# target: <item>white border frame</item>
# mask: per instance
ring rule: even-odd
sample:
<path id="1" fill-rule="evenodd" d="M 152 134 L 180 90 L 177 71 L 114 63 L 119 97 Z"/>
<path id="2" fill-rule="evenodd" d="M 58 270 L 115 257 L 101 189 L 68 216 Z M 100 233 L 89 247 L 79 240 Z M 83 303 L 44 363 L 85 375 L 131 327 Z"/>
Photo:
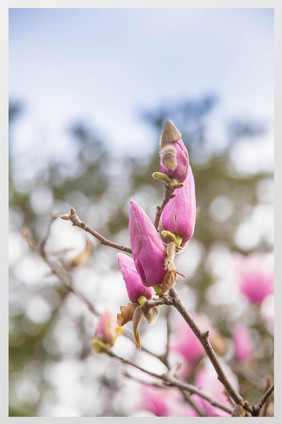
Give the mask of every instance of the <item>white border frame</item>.
<path id="1" fill-rule="evenodd" d="M 19 423 L 24 424 L 40 423 L 63 424 L 70 422 L 75 424 L 102 423 L 118 423 L 129 422 L 140 423 L 144 420 L 149 424 L 162 422 L 167 423 L 198 423 L 201 419 L 209 422 L 218 422 L 218 418 L 187 418 L 121 417 L 70 417 L 66 418 L 44 417 L 8 417 L 8 410 L 8 130 L 8 18 L 9 8 L 212 8 L 274 8 L 275 54 L 275 120 L 274 124 L 275 144 L 275 167 L 275 245 L 274 249 L 275 265 L 275 385 L 276 400 L 275 405 L 275 417 L 268 417 L 248 418 L 248 420 L 259 420 L 259 422 L 280 423 L 282 418 L 282 408 L 278 398 L 281 393 L 281 365 L 282 351 L 281 330 L 277 331 L 278 323 L 281 319 L 282 283 L 282 262 L 279 257 L 282 247 L 281 217 L 282 213 L 282 167 L 279 162 L 282 157 L 282 146 L 279 142 L 282 138 L 282 119 L 278 117 L 281 112 L 282 82 L 282 0 L 142 0 L 135 0 L 133 5 L 133 0 L 16 0 L 12 1 L 2 0 L 0 6 L 0 46 L 1 50 L 0 63 L 0 100 L 1 104 L 0 115 L 1 152 L 0 157 L 0 185 L 0 214 L 1 224 L 0 265 L 2 293 L 0 297 L 0 322 L 1 326 L 0 339 L 0 377 L 0 423 L 5 424 Z M 241 418 L 231 418 L 236 421 L 242 422 Z M 224 418 L 220 418 L 221 424 Z"/>

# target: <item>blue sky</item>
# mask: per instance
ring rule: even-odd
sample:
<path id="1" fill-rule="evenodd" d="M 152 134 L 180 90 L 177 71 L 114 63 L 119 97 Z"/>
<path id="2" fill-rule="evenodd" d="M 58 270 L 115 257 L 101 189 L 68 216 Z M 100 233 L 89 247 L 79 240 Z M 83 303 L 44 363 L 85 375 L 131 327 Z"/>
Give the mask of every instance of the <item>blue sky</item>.
<path id="1" fill-rule="evenodd" d="M 216 93 L 221 100 L 217 113 L 220 119 L 225 120 L 233 116 L 248 116 L 273 122 L 273 94 L 274 78 L 273 49 L 273 9 L 11 9 L 9 41 L 10 57 L 10 98 L 22 101 L 25 106 L 25 110 L 14 135 L 18 152 L 24 151 L 27 146 L 41 146 L 38 138 L 44 136 L 40 143 L 49 142 L 48 154 L 62 155 L 67 145 L 66 128 L 75 120 L 83 119 L 96 127 L 112 148 L 134 152 L 136 145 L 148 150 L 155 135 L 140 118 L 140 112 L 157 107 L 165 102 L 191 97 L 196 99 L 207 93 Z"/>

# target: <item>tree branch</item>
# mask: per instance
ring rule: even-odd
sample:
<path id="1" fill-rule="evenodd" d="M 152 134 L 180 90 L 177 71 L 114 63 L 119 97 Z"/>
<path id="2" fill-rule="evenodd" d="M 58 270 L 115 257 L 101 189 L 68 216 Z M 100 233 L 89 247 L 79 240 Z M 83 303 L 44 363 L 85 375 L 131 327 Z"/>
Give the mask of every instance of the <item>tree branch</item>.
<path id="1" fill-rule="evenodd" d="M 162 203 L 161 206 L 157 206 L 156 211 L 156 213 L 154 225 L 157 230 L 158 230 L 158 228 L 161 216 L 164 209 L 166 205 L 173 196 L 172 196 L 175 189 L 173 185 L 169 184 L 165 184 L 165 189 L 164 198 Z"/>
<path id="2" fill-rule="evenodd" d="M 94 305 L 81 293 L 73 287 L 71 278 L 65 271 L 64 267 L 55 262 L 50 260 L 44 249 L 36 243 L 29 229 L 27 228 L 23 228 L 21 233 L 26 240 L 30 249 L 40 255 L 43 260 L 44 260 L 51 270 L 65 286 L 86 304 L 91 313 L 98 317 L 100 316 Z M 151 372 L 126 359 L 119 357 L 113 351 L 106 352 L 109 356 L 114 357 L 125 363 L 134 367 L 145 373 L 161 380 L 168 386 L 173 386 L 178 387 L 181 391 L 185 390 L 190 392 L 192 394 L 197 394 L 207 400 L 213 405 L 218 407 L 230 413 L 233 411 L 224 405 L 221 404 L 208 395 L 202 392 L 193 386 L 182 382 L 169 376 L 169 374 L 159 375 Z M 155 357 L 161 361 L 167 366 L 165 360 L 160 356 L 143 347 L 142 350 L 150 355 Z M 152 303 L 161 304 L 171 304 L 170 300 L 164 297 L 164 298 Z M 136 343 L 130 333 L 124 331 L 122 334 L 133 342 Z M 48 234 L 50 231 L 50 225 L 48 228 Z M 46 240 L 44 244 L 45 246 Z"/>
<path id="3" fill-rule="evenodd" d="M 258 404 L 253 406 L 253 415 L 258 416 L 259 416 L 261 410 L 264 405 L 268 400 L 269 398 L 272 394 L 274 390 L 274 384 L 272 384 L 272 386 L 266 391 L 261 400 Z"/>
<path id="4" fill-rule="evenodd" d="M 208 401 L 214 406 L 219 408 L 231 414 L 232 413 L 232 409 L 222 404 L 210 396 L 198 389 L 194 386 L 177 379 L 167 374 L 160 375 L 147 370 L 133 362 L 117 355 L 111 350 L 105 352 L 109 356 L 117 359 L 121 362 L 128 365 L 132 366 L 140 371 L 160 380 L 168 387 L 177 387 L 182 391 L 184 390 L 189 392 L 189 393 L 198 395 L 204 399 Z"/>
<path id="5" fill-rule="evenodd" d="M 128 247 L 118 244 L 107 239 L 97 232 L 88 226 L 88 225 L 81 221 L 76 212 L 72 207 L 69 215 L 63 215 L 61 218 L 65 220 L 69 220 L 72 222 L 73 226 L 76 226 L 81 228 L 85 231 L 89 233 L 101 242 L 101 244 L 109 246 L 127 253 L 132 253 L 132 249 Z"/>
<path id="6" fill-rule="evenodd" d="M 206 415 L 199 407 L 191 398 L 191 394 L 190 396 L 184 389 L 182 392 L 185 400 L 193 407 L 198 414 L 198 415 L 202 417 L 206 416 Z"/>
<path id="7" fill-rule="evenodd" d="M 125 371 L 124 373 L 123 371 L 123 376 L 125 377 L 133 380 L 144 385 L 156 387 L 156 388 L 165 390 L 168 387 L 162 383 L 154 382 L 149 382 L 132 375 Z M 183 390 L 181 390 L 182 393 L 185 401 L 191 405 L 195 410 L 198 414 L 200 416 L 206 416 L 205 414 L 191 398 L 191 394 L 187 393 L 187 391 Z"/>
<path id="8" fill-rule="evenodd" d="M 100 315 L 96 308 L 83 294 L 73 287 L 73 283 L 72 279 L 66 272 L 63 266 L 49 259 L 48 255 L 43 246 L 43 248 L 35 242 L 31 232 L 27 227 L 24 227 L 21 232 L 22 236 L 25 238 L 30 249 L 41 256 L 41 257 L 49 267 L 51 271 L 67 288 L 71 292 L 77 296 L 87 307 L 91 313 L 97 317 L 101 316 Z M 158 359 L 166 365 L 166 364 L 161 356 L 156 354 L 145 347 L 142 347 L 142 350 L 148 354 Z M 130 340 L 135 344 L 135 340 L 129 331 L 124 330 L 122 335 L 126 337 Z M 48 235 L 50 231 L 50 226 L 48 226 Z M 55 221 L 53 218 L 51 222 Z M 44 244 L 45 246 L 46 240 Z"/>
<path id="9" fill-rule="evenodd" d="M 169 292 L 170 298 L 171 296 L 173 306 L 178 310 L 185 320 L 191 329 L 197 337 L 203 346 L 207 355 L 209 358 L 218 376 L 219 381 L 223 384 L 230 397 L 234 400 L 236 404 L 241 405 L 247 411 L 251 413 L 253 412 L 251 407 L 249 405 L 234 388 L 228 379 L 216 355 L 208 338 L 208 331 L 203 333 L 194 321 L 190 314 L 187 312 L 180 299 L 175 289 L 171 288 Z"/>

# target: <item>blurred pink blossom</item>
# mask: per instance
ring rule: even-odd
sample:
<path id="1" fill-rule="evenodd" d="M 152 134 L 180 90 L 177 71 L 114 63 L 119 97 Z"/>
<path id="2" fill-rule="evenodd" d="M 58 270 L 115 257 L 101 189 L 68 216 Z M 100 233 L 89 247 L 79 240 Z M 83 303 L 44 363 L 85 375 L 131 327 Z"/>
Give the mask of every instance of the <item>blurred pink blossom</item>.
<path id="1" fill-rule="evenodd" d="M 182 244 L 186 243 L 193 236 L 196 219 L 196 207 L 195 186 L 194 179 L 191 167 L 189 167 L 189 171 L 187 177 L 184 182 L 184 186 L 175 190 L 174 193 L 175 197 L 170 200 L 165 207 L 161 218 L 164 228 L 176 235 L 177 234 L 183 237 Z"/>
<path id="2" fill-rule="evenodd" d="M 233 256 L 234 267 L 239 283 L 239 287 L 242 294 L 252 303 L 260 305 L 263 300 L 270 294 L 273 293 L 274 287 L 274 272 L 273 267 L 268 262 L 266 255 L 259 253 L 253 253 L 247 256 L 236 253 Z"/>
<path id="3" fill-rule="evenodd" d="M 205 351 L 201 343 L 189 326 L 185 321 L 181 320 L 180 319 L 173 336 L 172 334 L 170 345 L 170 353 L 180 357 L 181 367 L 178 373 L 179 377 L 185 379 L 190 377 L 197 365 L 205 355 Z M 193 314 L 193 318 L 202 331 L 209 331 L 209 338 L 214 350 L 218 355 L 223 356 L 225 355 L 228 347 L 225 338 L 214 329 L 208 317 L 202 314 Z"/>
<path id="4" fill-rule="evenodd" d="M 224 392 L 224 387 L 220 381 L 218 380 L 217 375 L 214 369 L 208 369 L 204 368 L 199 371 L 196 377 L 194 384 L 195 386 L 211 396 L 218 401 L 224 405 L 232 409 L 232 405 L 227 396 Z M 204 399 L 197 395 L 193 395 L 192 398 L 196 403 L 205 413 L 209 417 L 213 417 L 230 416 L 229 413 L 219 408 L 214 406 L 208 401 Z M 226 364 L 224 367 L 224 372 L 226 373 L 227 377 L 235 389 L 239 391 L 238 379 L 229 367 Z"/>
<path id="5" fill-rule="evenodd" d="M 133 259 L 127 255 L 122 253 L 118 253 L 117 258 L 119 267 L 122 274 L 125 282 L 128 295 L 131 302 L 136 303 L 138 298 L 143 295 L 148 299 L 150 299 L 155 291 L 150 287 L 145 287 L 141 280 L 139 275 L 136 269 Z"/>
<path id="6" fill-rule="evenodd" d="M 176 352 L 180 354 L 185 360 L 189 365 L 186 369 L 186 371 L 193 369 L 198 362 L 204 357 L 205 351 L 202 345 L 189 326 L 184 320 L 180 321 L 175 336 L 172 340 L 170 349 L 172 352 Z"/>
<path id="7" fill-rule="evenodd" d="M 252 358 L 253 356 L 253 344 L 250 333 L 249 332 L 246 326 L 242 324 L 238 324 L 234 329 L 233 332 L 234 354 L 236 360 L 239 361 L 246 361 Z"/>
<path id="8" fill-rule="evenodd" d="M 100 316 L 97 327 L 95 331 L 94 335 L 91 339 L 94 349 L 97 353 L 103 352 L 105 346 L 112 347 L 114 344 L 117 338 L 121 333 L 122 331 L 121 327 L 118 326 L 116 322 L 116 315 L 112 307 L 108 307 L 102 315 Z"/>
<path id="9" fill-rule="evenodd" d="M 174 388 L 159 388 L 151 386 L 146 384 L 141 384 L 141 400 L 138 406 L 137 405 L 138 410 L 148 411 L 156 416 L 161 417 L 185 417 L 198 416 L 195 410 L 184 402 L 183 397 L 178 389 Z"/>
<path id="10" fill-rule="evenodd" d="M 143 283 L 146 287 L 161 285 L 166 272 L 164 269 L 164 252 L 165 248 L 160 236 L 153 224 L 143 209 L 136 204 L 132 199 L 130 202 L 129 227 L 129 234 L 131 243 L 133 258 L 135 263 L 136 269 L 140 276 Z"/>

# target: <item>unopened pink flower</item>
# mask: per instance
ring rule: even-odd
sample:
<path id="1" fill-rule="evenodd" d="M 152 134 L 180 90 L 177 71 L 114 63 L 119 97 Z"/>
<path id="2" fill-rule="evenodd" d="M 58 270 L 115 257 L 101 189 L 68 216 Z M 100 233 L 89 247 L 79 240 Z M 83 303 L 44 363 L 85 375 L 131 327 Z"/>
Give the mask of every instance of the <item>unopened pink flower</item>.
<path id="1" fill-rule="evenodd" d="M 124 279 L 126 286 L 128 296 L 132 303 L 137 303 L 138 298 L 143 295 L 148 299 L 150 299 L 154 293 L 152 288 L 144 286 L 136 269 L 133 259 L 127 255 L 122 253 L 118 253 L 117 258 L 119 267 Z"/>
<path id="2" fill-rule="evenodd" d="M 146 287 L 161 285 L 166 272 L 164 269 L 164 252 L 165 248 L 160 236 L 153 224 L 145 212 L 132 199 L 130 202 L 129 227 L 129 233 L 131 244 L 133 257 L 136 269 L 140 276 L 143 283 Z"/>
<path id="3" fill-rule="evenodd" d="M 218 379 L 214 369 L 208 369 L 203 368 L 197 375 L 194 384 L 197 388 L 201 389 L 203 392 L 207 393 L 215 399 L 224 405 L 230 407 L 232 410 L 232 405 L 226 394 L 224 392 L 224 387 Z M 219 408 L 214 406 L 208 401 L 197 395 L 193 395 L 192 398 L 195 402 L 205 413 L 209 417 L 213 417 L 230 416 L 229 413 Z M 229 367 L 226 364 L 224 367 L 224 371 L 227 377 L 235 389 L 239 391 L 238 379 Z"/>
<path id="4" fill-rule="evenodd" d="M 160 166 L 161 172 L 167 175 L 171 178 L 176 178 L 180 182 L 184 181 L 187 176 L 189 167 L 189 159 L 188 152 L 181 138 L 181 135 L 177 129 L 169 119 L 165 124 L 162 134 L 161 139 L 160 162 Z"/>
<path id="5" fill-rule="evenodd" d="M 238 280 L 241 293 L 252 303 L 260 305 L 263 300 L 270 294 L 273 293 L 274 287 L 274 272 L 273 267 L 269 264 L 265 255 L 261 253 L 253 253 L 247 256 L 237 253 L 233 255 L 235 272 Z"/>
<path id="6" fill-rule="evenodd" d="M 235 357 L 237 361 L 246 361 L 252 358 L 253 356 L 253 344 L 251 336 L 246 326 L 242 324 L 238 324 L 234 329 L 233 332 L 234 354 Z"/>
<path id="7" fill-rule="evenodd" d="M 181 244 L 185 244 L 193 236 L 196 219 L 196 207 L 195 186 L 194 179 L 191 167 L 189 167 L 189 171 L 187 177 L 184 182 L 184 186 L 175 190 L 174 193 L 175 197 L 168 202 L 163 211 L 161 220 L 165 229 L 176 235 L 180 235 L 183 239 Z"/>
<path id="8" fill-rule="evenodd" d="M 122 330 L 121 327 L 117 326 L 116 321 L 116 316 L 114 311 L 112 307 L 108 307 L 102 315 L 100 316 L 96 330 L 91 340 L 94 348 L 96 352 L 102 352 L 105 346 L 112 347 L 115 342 L 117 337 L 121 334 Z"/>
<path id="9" fill-rule="evenodd" d="M 150 412 L 156 416 L 161 417 L 185 417 L 198 416 L 195 410 L 188 405 L 183 402 L 183 398 L 181 394 L 178 389 L 174 388 L 158 388 L 144 384 L 141 384 L 141 401 L 137 407 L 140 410 L 146 411 Z"/>

